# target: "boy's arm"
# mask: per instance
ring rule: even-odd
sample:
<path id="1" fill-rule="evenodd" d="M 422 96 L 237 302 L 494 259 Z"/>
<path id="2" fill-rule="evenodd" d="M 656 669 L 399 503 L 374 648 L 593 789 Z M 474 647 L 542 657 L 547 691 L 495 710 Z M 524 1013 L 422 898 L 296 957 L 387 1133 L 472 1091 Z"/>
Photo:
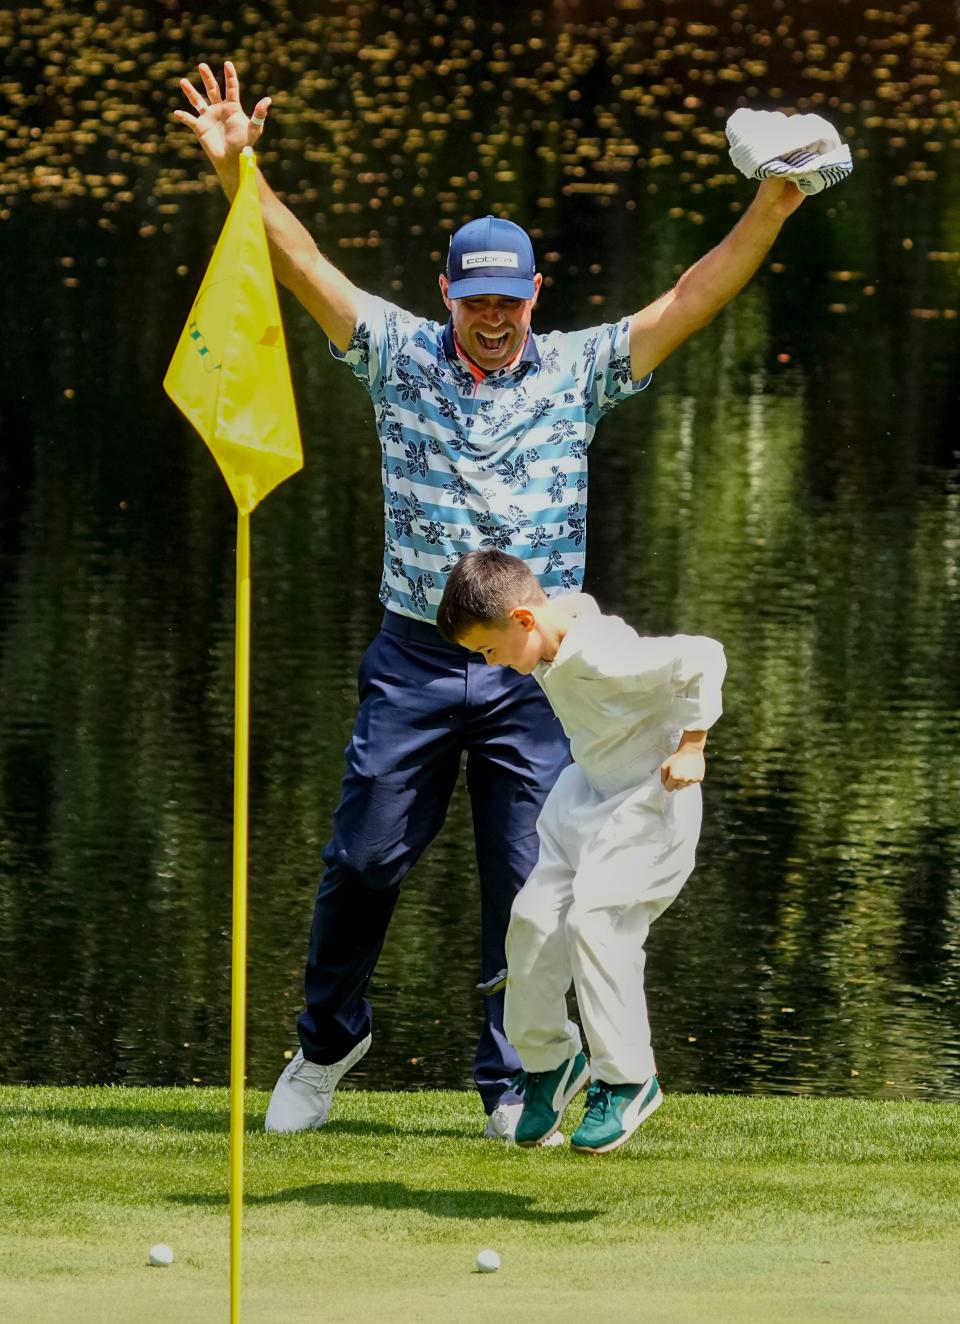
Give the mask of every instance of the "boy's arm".
<path id="1" fill-rule="evenodd" d="M 683 732 L 676 751 L 665 760 L 661 766 L 661 782 L 667 790 L 671 791 L 702 782 L 705 776 L 705 757 L 704 752 L 707 736 L 707 730 L 688 730 Z"/>
<path id="2" fill-rule="evenodd" d="M 722 714 L 722 685 L 726 670 L 726 662 L 723 647 L 718 641 L 705 636 L 677 635 L 672 641 L 676 651 L 676 660 L 672 678 L 674 688 L 673 715 L 676 727 L 685 731 L 706 731 L 714 725 Z"/>
<path id="3" fill-rule="evenodd" d="M 722 685 L 726 669 L 726 662 L 723 647 L 718 641 L 705 636 L 677 635 L 673 641 L 678 653 L 673 678 L 676 687 L 673 709 L 677 725 L 684 728 L 676 751 L 661 764 L 661 780 L 666 789 L 671 791 L 702 782 L 705 776 L 705 748 L 707 733 L 722 713 Z"/>

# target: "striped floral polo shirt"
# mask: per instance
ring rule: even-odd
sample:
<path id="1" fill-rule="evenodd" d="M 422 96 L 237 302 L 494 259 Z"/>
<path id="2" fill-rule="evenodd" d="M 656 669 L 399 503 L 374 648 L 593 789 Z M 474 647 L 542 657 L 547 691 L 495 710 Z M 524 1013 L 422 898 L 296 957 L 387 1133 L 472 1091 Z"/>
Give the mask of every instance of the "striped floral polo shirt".
<path id="1" fill-rule="evenodd" d="M 628 319 L 575 332 L 529 336 L 516 366 L 495 371 L 478 382 L 455 352 L 451 326 L 425 320 L 370 294 L 361 293 L 357 324 L 347 352 L 331 351 L 349 364 L 371 393 L 381 448 L 385 514 L 385 547 L 380 599 L 389 610 L 434 622 L 447 573 L 462 555 L 478 548 L 495 547 L 527 560 L 547 592 L 579 590 L 583 580 L 586 544 L 587 450 L 599 419 L 617 404 L 642 390 L 651 381 L 631 382 Z"/>

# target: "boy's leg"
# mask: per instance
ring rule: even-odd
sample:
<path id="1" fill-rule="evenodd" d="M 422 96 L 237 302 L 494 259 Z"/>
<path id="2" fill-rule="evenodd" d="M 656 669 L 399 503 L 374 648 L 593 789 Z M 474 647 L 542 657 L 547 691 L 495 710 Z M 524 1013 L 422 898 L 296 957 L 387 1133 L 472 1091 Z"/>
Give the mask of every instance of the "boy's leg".
<path id="1" fill-rule="evenodd" d="M 490 978 L 506 964 L 505 939 L 513 900 L 535 866 L 540 848 L 536 825 L 544 800 L 570 759 L 567 739 L 536 682 L 503 668 L 491 668 L 476 659 L 469 665 L 468 706 L 471 718 L 466 735 L 468 788 L 471 797 L 481 895 L 481 978 Z M 507 1093 L 520 1062 L 503 1028 L 504 993 L 484 999 L 485 1024 L 476 1051 L 474 1077 L 488 1114 Z"/>
<path id="2" fill-rule="evenodd" d="M 579 1028 L 568 1018 L 566 998 L 572 979 L 565 932 L 565 919 L 572 901 L 574 862 L 570 857 L 569 813 L 577 798 L 577 788 L 583 780 L 579 767 L 567 767 L 548 797 L 539 821 L 540 853 L 536 867 L 515 900 L 506 942 L 508 973 L 505 1007 L 505 1028 L 518 1051 L 524 1070 L 522 1081 L 522 1107 L 515 1120 L 514 1138 L 519 1145 L 532 1146 L 563 1141 L 558 1131 L 568 1104 L 589 1080 L 590 1068 L 582 1048 Z"/>
<path id="3" fill-rule="evenodd" d="M 514 902 L 506 940 L 508 982 L 505 994 L 505 1030 L 526 1072 L 539 1073 L 551 1071 L 582 1050 L 579 1028 L 568 1016 L 566 998 L 573 978 L 564 926 L 573 897 L 574 868 L 562 844 L 562 829 L 567 786 L 582 780 L 582 773 L 574 766 L 565 770 L 547 801 L 539 823 L 540 852 L 536 866 Z"/>
<path id="4" fill-rule="evenodd" d="M 692 870 L 699 823 L 699 788 L 676 817 L 670 807 L 662 821 L 671 829 L 658 828 L 645 809 L 638 815 L 627 812 L 622 835 L 609 829 L 617 824 L 616 813 L 602 835 L 603 849 L 588 852 L 574 882 L 574 902 L 568 914 L 567 929 L 579 1009 L 591 1051 L 591 1083 L 583 1119 L 571 1137 L 571 1146 L 580 1152 L 605 1153 L 622 1145 L 663 1102 L 653 1055 L 644 983 L 645 945 L 651 923 L 673 902 Z M 637 899 L 629 901 L 628 891 L 633 890 Z M 631 842 L 630 824 L 637 834 Z"/>
<path id="5" fill-rule="evenodd" d="M 573 885 L 574 901 L 567 918 L 567 935 L 579 1009 L 590 1051 L 593 1079 L 613 1083 L 639 1084 L 655 1074 L 644 982 L 645 944 L 651 924 L 672 904 L 693 870 L 700 825 L 701 800 L 699 787 L 690 787 L 663 800 L 658 787 L 651 806 L 643 788 L 606 815 L 601 805 L 597 812 L 599 831 L 585 849 Z"/>
<path id="6" fill-rule="evenodd" d="M 592 1081 L 588 1089 L 583 1117 L 573 1132 L 570 1143 L 574 1151 L 597 1154 L 619 1148 L 660 1105 L 663 1097 L 656 1076 L 644 988 L 645 942 L 654 909 L 646 904 L 582 911 L 574 904 L 568 916 L 568 935 L 580 1013 L 591 1052 L 590 1073 Z"/>
<path id="7" fill-rule="evenodd" d="M 568 914 L 566 932 L 578 1006 L 590 1052 L 592 1078 L 610 1083 L 641 1083 L 656 1074 L 644 984 L 645 956 L 644 945 L 649 932 L 650 908 L 640 902 L 630 906 L 583 910 L 575 904 Z"/>

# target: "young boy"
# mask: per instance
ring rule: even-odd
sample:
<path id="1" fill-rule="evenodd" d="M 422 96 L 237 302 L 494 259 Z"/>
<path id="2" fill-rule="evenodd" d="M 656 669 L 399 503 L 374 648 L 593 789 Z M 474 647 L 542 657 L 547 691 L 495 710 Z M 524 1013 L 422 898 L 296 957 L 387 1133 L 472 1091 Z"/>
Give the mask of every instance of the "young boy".
<path id="1" fill-rule="evenodd" d="M 513 904 L 506 946 L 508 965 L 504 1027 L 521 1058 L 524 1107 L 515 1132 L 518 1145 L 542 1144 L 557 1132 L 567 1105 L 590 1079 L 584 1116 L 571 1139 L 573 1149 L 598 1154 L 618 1148 L 661 1103 L 644 995 L 644 944 L 651 923 L 671 904 L 693 869 L 701 818 L 706 732 L 720 715 L 725 661 L 722 645 L 707 637 L 642 638 L 621 619 L 602 615 L 593 599 L 581 593 L 549 600 L 525 562 L 494 549 L 466 554 L 449 575 L 437 616 L 440 632 L 488 661 L 536 677 L 569 736 L 574 763 L 562 771 L 536 823 L 540 839 L 539 861 Z M 566 995 L 572 980 L 592 1059 L 588 1064 L 577 1027 L 567 1016 Z"/>

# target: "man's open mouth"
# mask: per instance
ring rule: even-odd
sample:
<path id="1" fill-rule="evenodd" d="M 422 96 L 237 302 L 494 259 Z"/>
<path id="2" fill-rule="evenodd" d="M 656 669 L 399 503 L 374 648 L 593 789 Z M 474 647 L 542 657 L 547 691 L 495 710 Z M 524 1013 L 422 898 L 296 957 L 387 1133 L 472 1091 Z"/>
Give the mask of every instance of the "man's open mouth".
<path id="1" fill-rule="evenodd" d="M 484 350 L 488 352 L 496 352 L 502 350 L 505 346 L 508 338 L 509 332 L 505 332 L 496 337 L 483 334 L 477 331 L 476 336 L 479 343 Z"/>

